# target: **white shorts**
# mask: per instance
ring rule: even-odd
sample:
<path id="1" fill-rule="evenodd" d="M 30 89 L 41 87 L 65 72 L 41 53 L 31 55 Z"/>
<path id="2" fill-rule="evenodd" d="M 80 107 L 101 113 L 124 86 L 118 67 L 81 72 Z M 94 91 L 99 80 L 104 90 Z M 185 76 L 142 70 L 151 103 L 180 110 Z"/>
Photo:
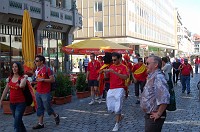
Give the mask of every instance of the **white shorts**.
<path id="1" fill-rule="evenodd" d="M 107 104 L 108 111 L 113 112 L 115 112 L 115 114 L 121 114 L 121 111 L 124 98 L 125 93 L 124 88 L 117 88 L 115 89 L 109 89 L 108 93 L 107 94 L 106 104 Z"/>

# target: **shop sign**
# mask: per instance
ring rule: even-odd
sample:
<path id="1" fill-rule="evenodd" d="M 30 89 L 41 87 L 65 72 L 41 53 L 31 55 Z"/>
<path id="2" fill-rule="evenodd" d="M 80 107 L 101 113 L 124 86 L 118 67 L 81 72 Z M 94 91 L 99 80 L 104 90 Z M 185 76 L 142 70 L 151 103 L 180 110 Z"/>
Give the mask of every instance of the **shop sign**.
<path id="1" fill-rule="evenodd" d="M 9 17 L 8 22 L 16 24 L 22 24 L 22 19 L 14 18 Z"/>

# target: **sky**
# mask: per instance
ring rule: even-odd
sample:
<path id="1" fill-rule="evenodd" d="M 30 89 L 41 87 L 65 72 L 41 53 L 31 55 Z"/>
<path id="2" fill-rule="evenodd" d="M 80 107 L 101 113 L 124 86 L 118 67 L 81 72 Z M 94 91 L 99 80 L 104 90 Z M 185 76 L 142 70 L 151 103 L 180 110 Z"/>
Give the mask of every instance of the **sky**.
<path id="1" fill-rule="evenodd" d="M 175 7 L 177 7 L 179 12 L 182 19 L 182 22 L 185 27 L 191 32 L 192 32 L 192 34 L 196 33 L 200 35 L 200 0 L 174 0 L 175 4 Z"/>

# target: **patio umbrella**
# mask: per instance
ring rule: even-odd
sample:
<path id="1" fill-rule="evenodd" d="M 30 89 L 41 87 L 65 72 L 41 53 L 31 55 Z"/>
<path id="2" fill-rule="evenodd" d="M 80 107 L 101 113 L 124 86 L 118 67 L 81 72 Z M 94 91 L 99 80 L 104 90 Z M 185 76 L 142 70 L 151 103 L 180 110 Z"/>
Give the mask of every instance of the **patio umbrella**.
<path id="1" fill-rule="evenodd" d="M 35 43 L 33 30 L 30 16 L 28 10 L 24 10 L 23 18 L 22 29 L 22 54 L 24 62 L 24 70 L 25 72 L 29 72 L 33 70 L 34 66 L 35 52 Z"/>
<path id="2" fill-rule="evenodd" d="M 130 48 L 116 43 L 100 38 L 97 37 L 93 38 L 78 42 L 64 47 L 62 49 L 65 53 L 72 54 L 88 54 L 92 53 L 99 54 L 104 54 L 104 52 L 116 52 L 124 54 L 128 53 L 132 53 L 134 51 Z"/>

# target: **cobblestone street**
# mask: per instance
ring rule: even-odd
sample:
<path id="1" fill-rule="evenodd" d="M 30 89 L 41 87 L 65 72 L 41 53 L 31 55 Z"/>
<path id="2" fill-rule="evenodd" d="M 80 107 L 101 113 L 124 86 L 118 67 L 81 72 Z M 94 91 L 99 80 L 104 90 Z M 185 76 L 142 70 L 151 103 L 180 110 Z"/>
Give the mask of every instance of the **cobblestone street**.
<path id="1" fill-rule="evenodd" d="M 32 130 L 32 126 L 36 124 L 37 120 L 36 113 L 32 114 L 33 115 L 24 116 L 24 122 L 28 132 L 34 131 L 37 132 L 44 132 L 42 131 L 49 132 L 98 132 L 111 131 L 115 124 L 114 119 L 114 114 L 108 113 L 106 108 L 105 101 L 100 104 L 97 103 L 93 105 L 88 105 L 90 98 L 79 100 L 74 96 L 73 97 L 72 102 L 68 104 L 57 106 L 59 105 L 53 105 L 54 110 L 60 114 L 61 120 L 60 125 L 56 126 L 54 120 L 46 114 L 44 120 L 45 128 L 38 130 Z M 163 127 L 163 132 L 200 132 L 200 111 L 199 92 L 196 85 L 200 77 L 200 74 L 194 74 L 194 78 L 191 79 L 191 94 L 187 95 L 181 93 L 181 87 L 180 80 L 175 88 L 177 106 L 177 110 L 173 112 L 167 112 L 167 118 Z M 143 119 L 144 114 L 141 110 L 139 106 L 135 104 L 135 99 L 132 85 L 130 88 L 130 96 L 125 100 L 123 108 L 124 119 L 120 125 L 120 130 L 118 131 L 125 132 L 140 132 L 144 131 L 144 117 Z M 4 115 L 2 109 L 0 111 L 0 132 L 13 132 L 13 119 L 11 115 Z"/>

